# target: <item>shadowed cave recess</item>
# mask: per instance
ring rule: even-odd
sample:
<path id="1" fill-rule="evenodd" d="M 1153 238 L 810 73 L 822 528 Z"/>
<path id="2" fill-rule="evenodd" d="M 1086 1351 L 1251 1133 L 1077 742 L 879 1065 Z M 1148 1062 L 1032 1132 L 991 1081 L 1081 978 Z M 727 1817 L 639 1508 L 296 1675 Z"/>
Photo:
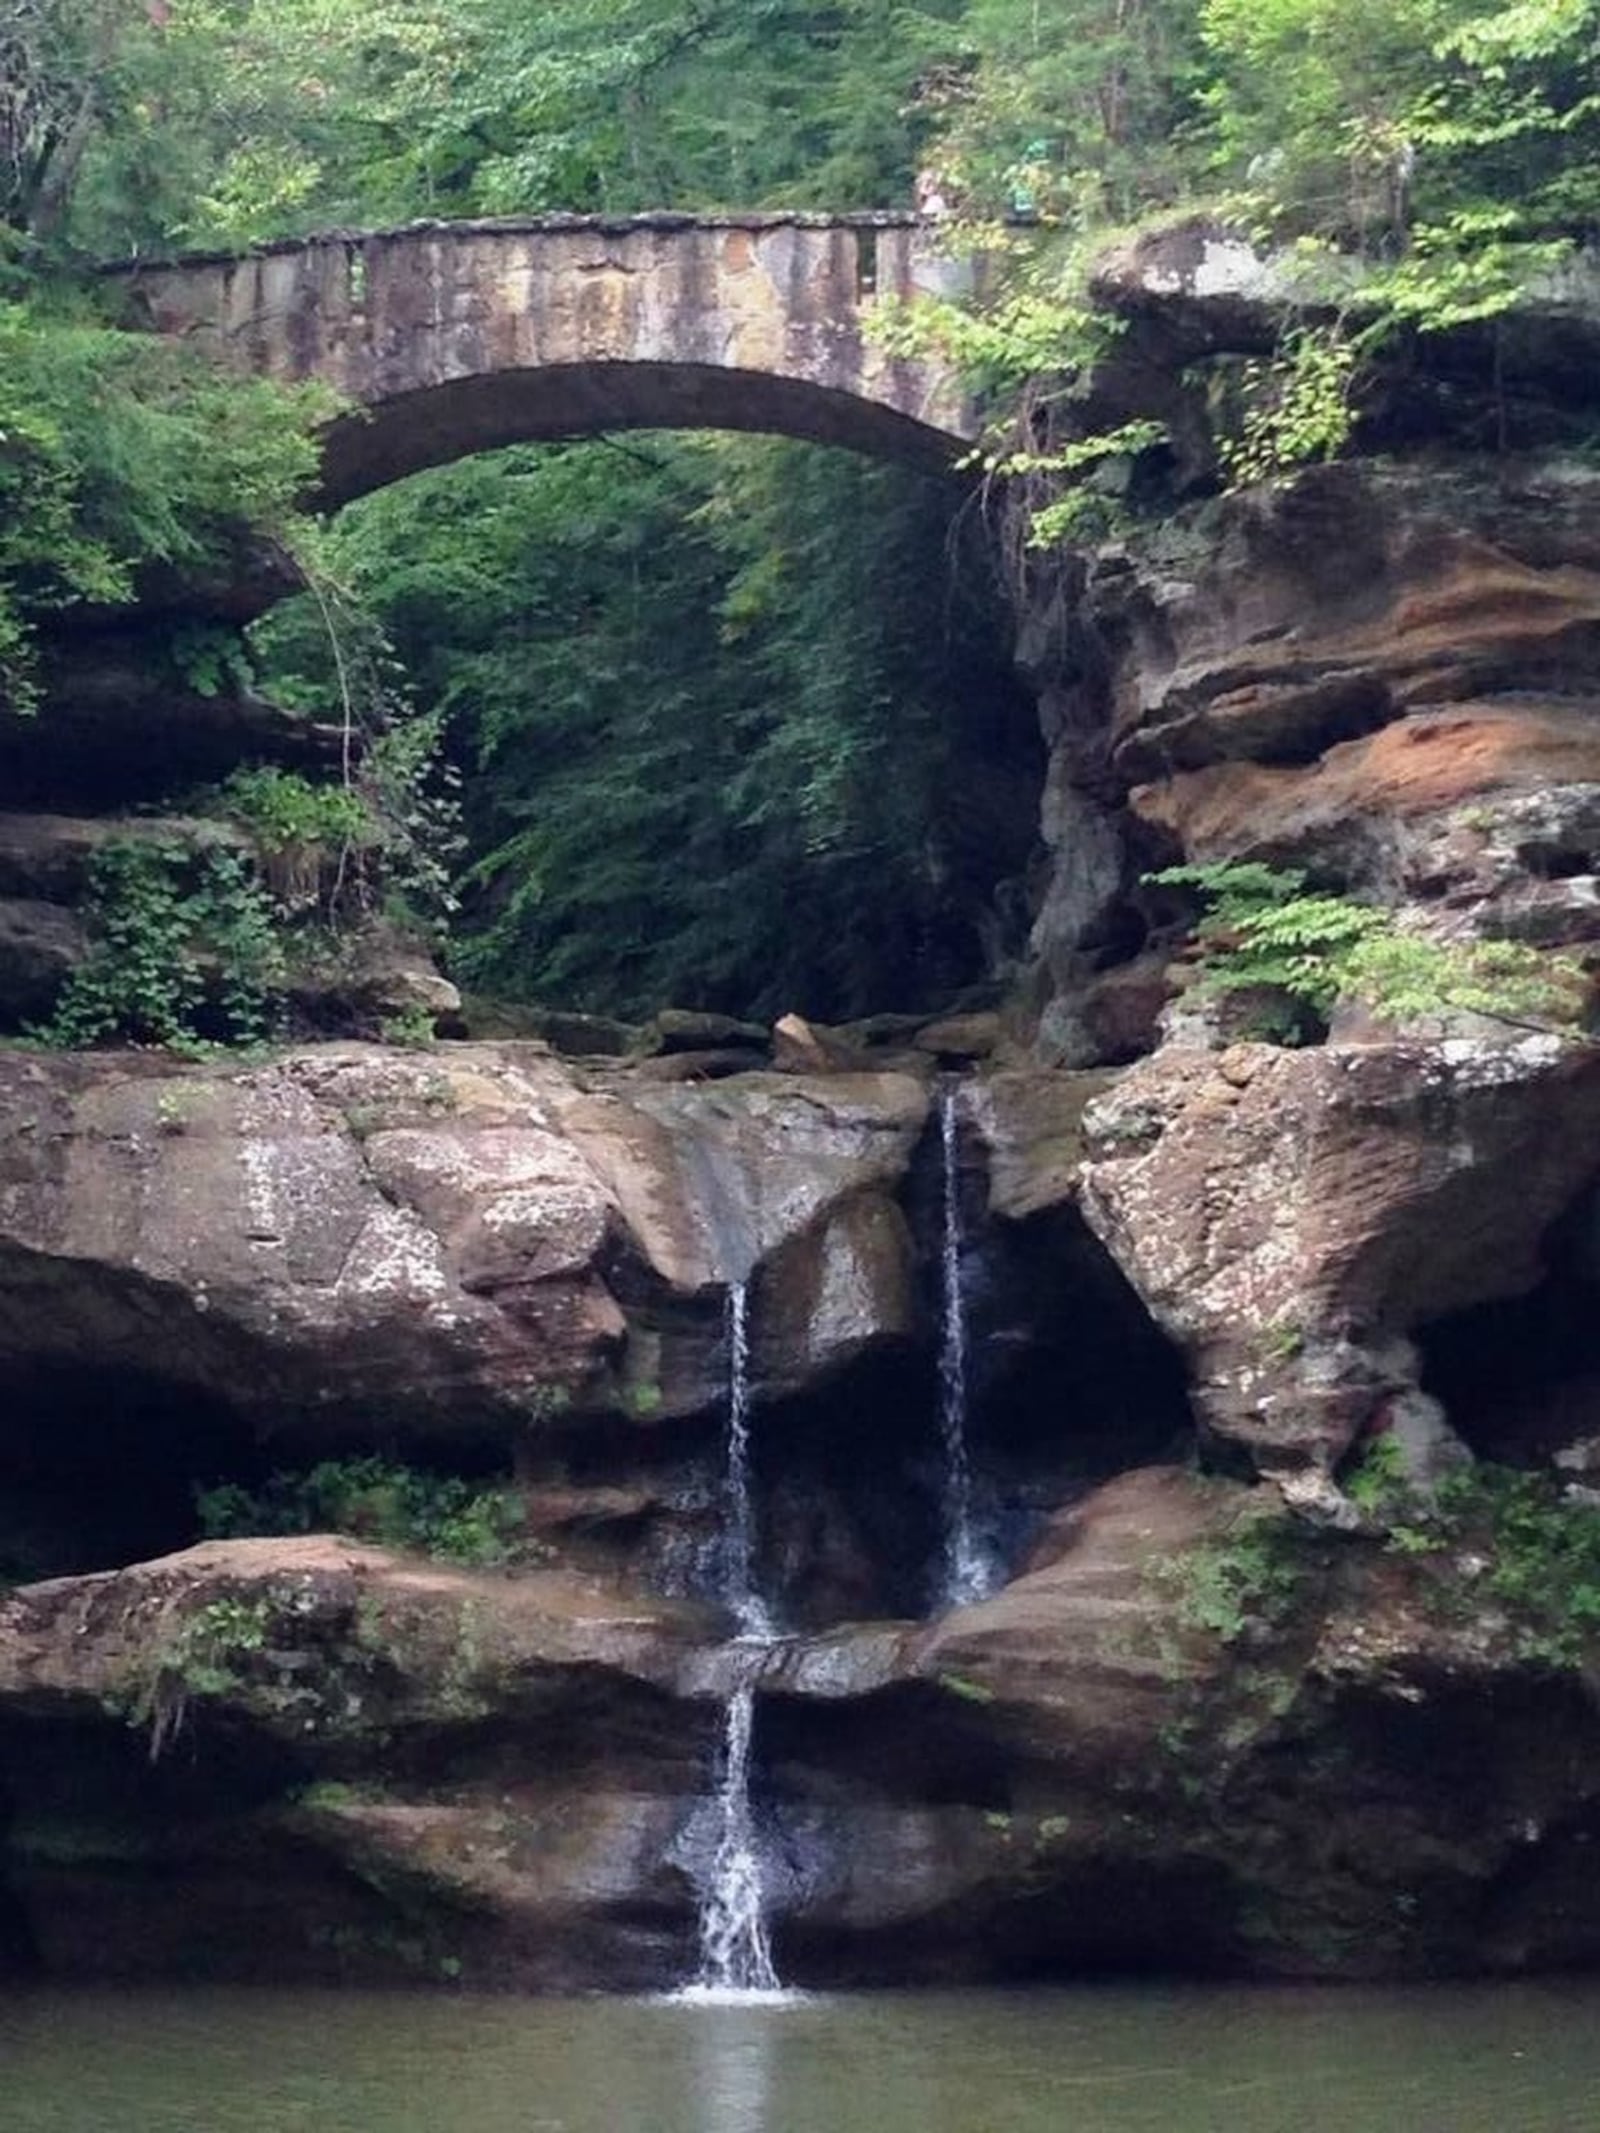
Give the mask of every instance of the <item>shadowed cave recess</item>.
<path id="1" fill-rule="evenodd" d="M 270 1423 L 161 1369 L 106 1361 L 11 1362 L 0 1384 L 9 1423 L 0 1452 L 0 1577 L 8 1583 L 110 1570 L 189 1547 L 205 1536 L 197 1500 L 230 1485 L 259 1495 L 275 1473 L 302 1474 L 319 1460 L 381 1459 L 527 1497 L 532 1531 L 558 1534 L 562 1552 L 679 1597 L 708 1593 L 720 1518 L 725 1402 L 659 1422 L 605 1410 L 553 1416 L 533 1429 L 481 1407 L 476 1415 L 284 1408 Z M 1043 1518 L 1100 1479 L 1152 1460 L 1186 1457 L 1194 1441 L 1181 1361 L 1075 1210 L 1057 1207 L 1015 1222 L 988 1213 L 985 1152 L 973 1132 L 961 1135 L 962 1301 L 969 1346 L 968 1420 L 978 1523 L 997 1564 L 1020 1566 Z M 903 1336 L 884 1336 L 801 1391 L 763 1383 L 762 1313 L 772 1290 L 762 1275 L 752 1285 L 756 1420 L 753 1434 L 761 1579 L 785 1625 L 799 1630 L 876 1616 L 914 1619 L 936 1605 L 941 1516 L 936 1355 L 943 1307 L 939 1250 L 940 1151 L 936 1123 L 925 1130 L 903 1180 L 902 1201 L 914 1245 L 914 1319 Z M 727 1353 L 723 1298 L 676 1306 L 677 1331 L 720 1369 Z M 570 1525 L 550 1499 L 573 1498 Z"/>

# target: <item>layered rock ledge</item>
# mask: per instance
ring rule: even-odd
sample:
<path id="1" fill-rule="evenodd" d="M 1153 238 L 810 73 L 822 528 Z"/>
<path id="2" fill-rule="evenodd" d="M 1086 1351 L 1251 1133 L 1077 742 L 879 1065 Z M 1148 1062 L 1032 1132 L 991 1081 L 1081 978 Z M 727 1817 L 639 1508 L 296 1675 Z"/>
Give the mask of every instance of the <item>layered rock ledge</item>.
<path id="1" fill-rule="evenodd" d="M 1532 1655 L 1504 1615 L 1461 1616 L 1471 1559 L 1400 1562 L 1373 1542 L 1292 1530 L 1230 1487 L 1159 1467 L 1122 1476 L 1055 1522 L 1021 1577 L 991 1600 L 930 1625 L 868 1624 L 775 1646 L 762 1661 L 756 1723 L 771 1902 L 785 1970 L 808 1981 L 972 1979 L 1129 1964 L 1327 1978 L 1534 1967 L 1597 1953 L 1587 1835 L 1599 1810 L 1600 1720 L 1583 1671 Z M 565 1571 L 498 1579 L 321 1539 L 212 1545 L 125 1571 L 25 1588 L 0 1603 L 0 1767 L 11 1814 L 5 1953 L 75 1975 L 381 1978 L 554 1989 L 665 1986 L 692 1969 L 696 1899 L 713 1840 L 707 1776 L 729 1659 L 696 1609 L 633 1601 Z"/>
<path id="2" fill-rule="evenodd" d="M 817 1083 L 747 1074 L 732 1085 L 665 1087 L 581 1074 L 530 1045 L 458 1046 L 415 1056 L 360 1046 L 309 1048 L 264 1066 L 182 1067 L 153 1056 L 0 1056 L 0 1361 L 138 1366 L 288 1428 L 318 1416 L 370 1420 L 404 1401 L 413 1433 L 540 1419 L 583 1407 L 656 1418 L 703 1409 L 720 1395 L 720 1303 L 728 1285 L 772 1273 L 796 1308 L 775 1311 L 763 1375 L 797 1381 L 909 1330 L 909 1239 L 894 1195 L 926 1117 L 925 1088 L 904 1074 L 833 1076 Z"/>

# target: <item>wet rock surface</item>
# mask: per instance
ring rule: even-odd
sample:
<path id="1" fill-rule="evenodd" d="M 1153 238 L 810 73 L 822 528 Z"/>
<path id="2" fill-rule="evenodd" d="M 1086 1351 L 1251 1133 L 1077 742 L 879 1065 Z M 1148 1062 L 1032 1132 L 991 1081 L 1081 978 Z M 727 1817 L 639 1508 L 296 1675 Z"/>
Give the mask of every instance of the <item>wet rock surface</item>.
<path id="1" fill-rule="evenodd" d="M 1517 1039 L 1325 1046 L 1300 1053 L 1244 1044 L 1220 1053 L 1167 1048 L 1125 1076 L 1085 1114 L 1084 1213 L 1190 1361 L 1197 1411 L 1210 1433 L 1267 1472 L 1331 1466 L 1381 1422 L 1384 1405 L 1415 1385 L 1419 1359 L 1407 1338 L 1426 1320 L 1535 1288 L 1550 1227 L 1585 1191 L 1600 1164 L 1600 1054 L 1592 1047 L 1534 1034 Z"/>

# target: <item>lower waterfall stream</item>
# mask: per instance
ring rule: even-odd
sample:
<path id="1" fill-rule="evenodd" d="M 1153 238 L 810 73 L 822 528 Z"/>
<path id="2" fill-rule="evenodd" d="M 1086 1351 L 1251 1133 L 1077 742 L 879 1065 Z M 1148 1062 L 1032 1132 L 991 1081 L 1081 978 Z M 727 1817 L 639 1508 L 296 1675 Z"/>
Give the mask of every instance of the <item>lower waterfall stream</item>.
<path id="1" fill-rule="evenodd" d="M 717 1800 L 719 1830 L 711 1877 L 700 1919 L 701 1967 L 693 1990 L 704 1996 L 766 1996 L 783 1990 L 772 1959 L 766 1922 L 762 1872 L 750 1792 L 750 1759 L 754 1712 L 754 1688 L 747 1682 L 734 1689 L 725 1710 L 720 1787 Z"/>

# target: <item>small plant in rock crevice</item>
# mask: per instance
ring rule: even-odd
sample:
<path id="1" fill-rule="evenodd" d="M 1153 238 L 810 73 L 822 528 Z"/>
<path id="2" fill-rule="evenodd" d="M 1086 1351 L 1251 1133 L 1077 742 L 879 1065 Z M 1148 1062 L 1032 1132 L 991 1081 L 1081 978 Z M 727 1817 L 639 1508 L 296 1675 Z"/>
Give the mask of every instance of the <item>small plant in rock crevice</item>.
<path id="1" fill-rule="evenodd" d="M 1231 429 L 1219 439 L 1218 458 L 1230 486 L 1239 487 L 1284 476 L 1299 467 L 1336 458 L 1348 443 L 1354 424 L 1354 388 L 1360 360 L 1359 343 L 1346 338 L 1338 326 L 1300 326 L 1287 331 L 1272 359 L 1246 362 L 1238 380 L 1238 406 Z"/>
<path id="2" fill-rule="evenodd" d="M 262 765 L 237 769 L 220 788 L 220 804 L 250 835 L 266 883 L 283 918 L 310 914 L 328 921 L 361 891 L 368 858 L 379 842 L 379 830 L 364 799 L 340 782 L 318 784 L 276 766 Z"/>
<path id="3" fill-rule="evenodd" d="M 255 676 L 241 633 L 235 628 L 207 622 L 188 622 L 174 627 L 168 641 L 168 652 L 173 668 L 184 685 L 203 698 L 214 698 L 227 690 L 240 694 L 251 687 Z"/>
<path id="4" fill-rule="evenodd" d="M 1293 1318 L 1279 1317 L 1263 1327 L 1257 1338 L 1257 1350 L 1262 1360 L 1269 1365 L 1279 1366 L 1293 1361 L 1303 1353 L 1306 1345 L 1306 1330 Z"/>
<path id="5" fill-rule="evenodd" d="M 1401 1023 L 1457 1011 L 1543 1027 L 1574 1024 L 1581 1010 L 1583 975 L 1573 961 L 1506 940 L 1442 943 L 1410 930 L 1392 911 L 1311 886 L 1305 872 L 1249 862 L 1172 866 L 1145 876 L 1150 885 L 1195 891 L 1207 906 L 1194 934 L 1201 956 L 1200 989 L 1212 995 L 1250 993 L 1286 1003 L 1288 1016 L 1264 1017 L 1257 1032 L 1265 1041 L 1296 1042 L 1317 1036 L 1340 1001 L 1357 1002 L 1385 1019 Z"/>
<path id="6" fill-rule="evenodd" d="M 1208 1634 L 1231 1646 L 1256 1632 L 1280 1628 L 1302 1590 L 1306 1567 L 1301 1531 L 1287 1517 L 1263 1514 L 1241 1518 L 1229 1532 L 1191 1547 L 1158 1568 L 1155 1576 L 1174 1596 L 1178 1621 L 1183 1627 Z"/>
<path id="7" fill-rule="evenodd" d="M 1342 1486 L 1347 1497 L 1362 1511 L 1373 1516 L 1384 1515 L 1409 1499 L 1410 1491 L 1404 1454 L 1396 1437 L 1385 1434 L 1371 1439 L 1363 1448 L 1355 1464 L 1343 1477 Z"/>
<path id="8" fill-rule="evenodd" d="M 1580 1667 L 1600 1648 L 1600 1506 L 1568 1497 L 1555 1475 L 1479 1462 L 1452 1473 L 1427 1492 L 1408 1482 L 1397 1446 L 1381 1436 L 1366 1447 L 1342 1482 L 1346 1492 L 1369 1516 L 1384 1521 L 1387 1550 L 1413 1560 L 1446 1613 L 1481 1617 L 1490 1608 L 1501 1614 L 1515 1654 L 1530 1663 L 1568 1670 Z"/>
<path id="9" fill-rule="evenodd" d="M 169 1625 L 157 1639 L 143 1677 L 127 1708 L 129 1722 L 150 1727 L 150 1761 L 156 1761 L 182 1728 L 192 1701 L 224 1696 L 240 1685 L 250 1656 L 264 1650 L 272 1622 L 273 1607 L 269 1599 L 222 1596 Z"/>
<path id="10" fill-rule="evenodd" d="M 430 1050 L 436 1042 L 436 1019 L 432 1011 L 419 1003 L 415 1003 L 383 1018 L 379 1031 L 382 1042 L 404 1049 L 415 1050 Z"/>

